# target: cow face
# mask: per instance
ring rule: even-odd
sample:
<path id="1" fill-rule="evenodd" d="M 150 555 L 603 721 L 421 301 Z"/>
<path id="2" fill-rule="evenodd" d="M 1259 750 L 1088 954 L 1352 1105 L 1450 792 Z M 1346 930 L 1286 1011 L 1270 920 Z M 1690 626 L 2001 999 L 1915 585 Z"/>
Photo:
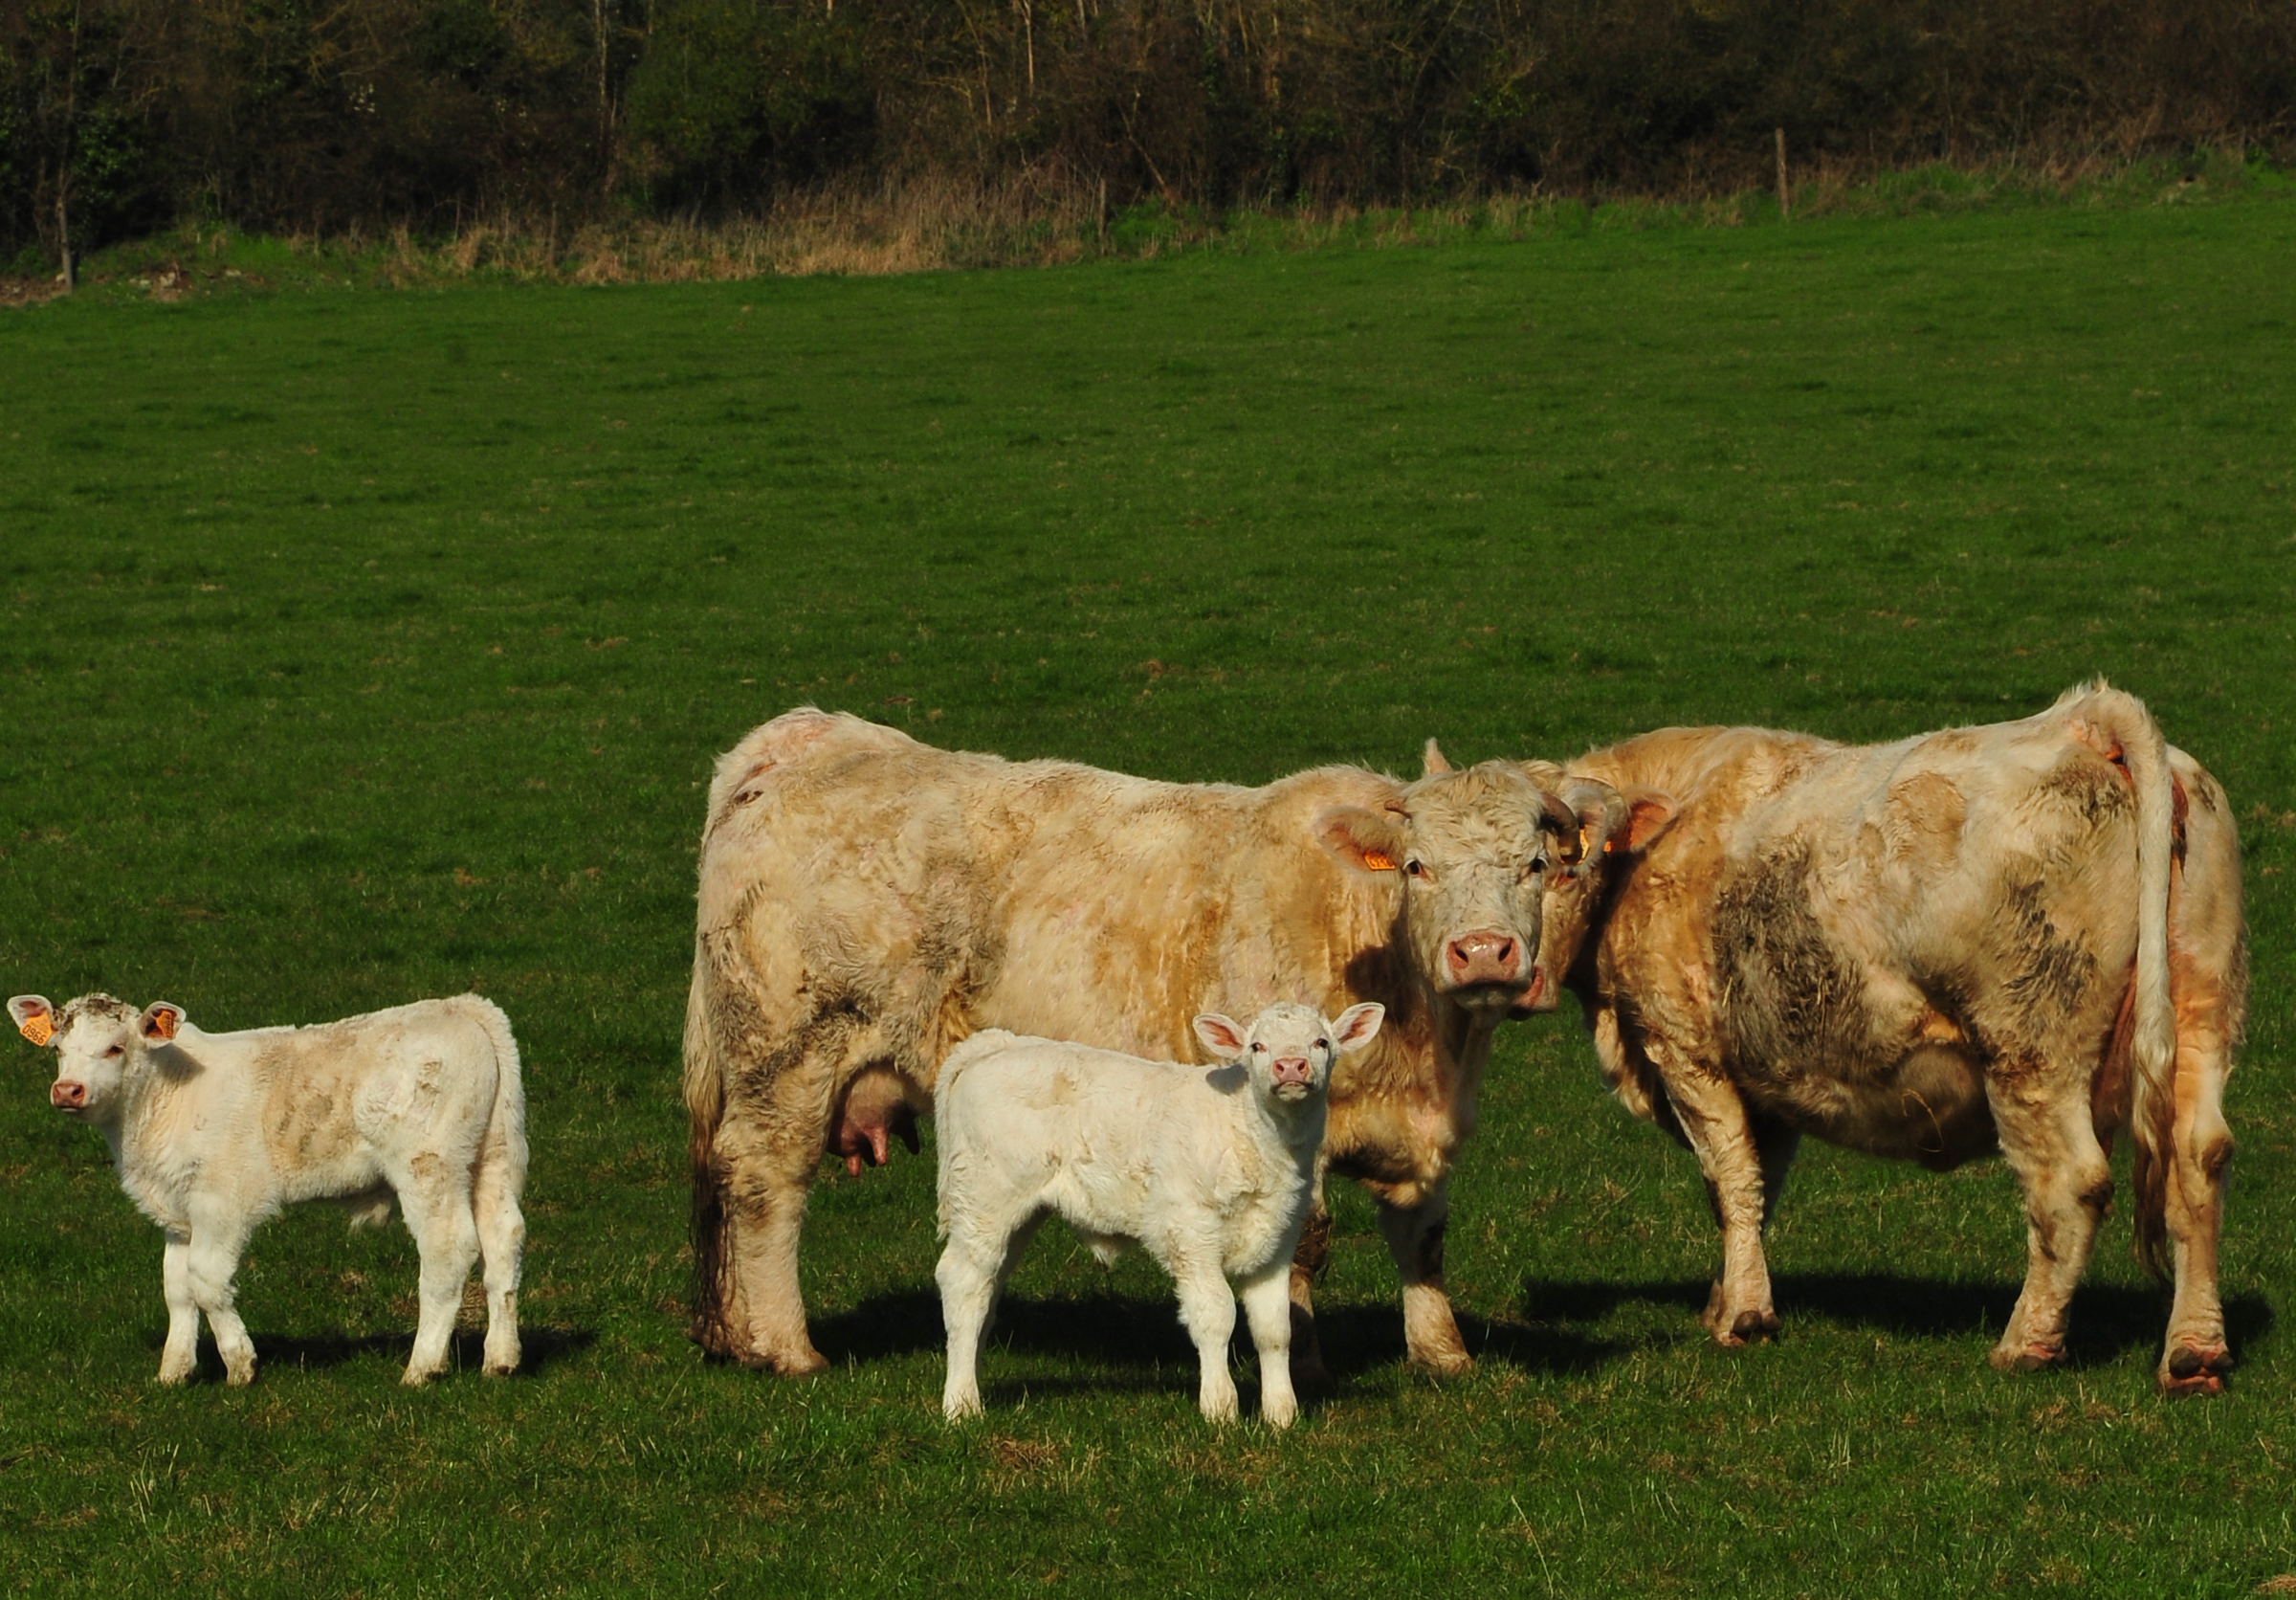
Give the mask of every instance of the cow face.
<path id="1" fill-rule="evenodd" d="M 182 1020 L 183 1011 L 170 1003 L 157 1002 L 141 1011 L 107 994 L 92 994 L 71 1002 L 57 1013 L 41 995 L 17 996 L 10 1001 L 10 1013 L 27 1038 L 55 1047 L 58 1056 L 57 1075 L 50 1092 L 52 1105 L 68 1115 L 102 1124 L 118 1118 L 128 1082 L 144 1065 L 147 1049 L 172 1040 Z"/>
<path id="2" fill-rule="evenodd" d="M 1578 959 L 1614 879 L 1651 846 L 1674 820 L 1677 803 L 1667 794 L 1640 785 L 1619 789 L 1598 780 L 1565 775 L 1556 779 L 1564 802 L 1578 821 L 1574 862 L 1566 871 L 1552 875 L 1545 899 L 1537 959 L 1538 976 L 1530 993 L 1514 1009 L 1517 1016 L 1554 1010 L 1563 982 Z"/>
<path id="3" fill-rule="evenodd" d="M 1433 769 L 1377 811 L 1356 807 L 1332 811 L 1318 820 L 1322 842 L 1358 872 L 1399 875 L 1403 888 L 1403 929 L 1413 966 L 1433 993 L 1474 1011 L 1499 1011 L 1534 994 L 1545 885 L 1578 834 L 1578 818 L 1556 796 L 1518 765 L 1490 761 L 1464 770 Z"/>
<path id="4" fill-rule="evenodd" d="M 1267 1009 L 1245 1030 L 1224 1015 L 1209 1012 L 1196 1017 L 1193 1025 L 1201 1041 L 1217 1057 L 1243 1065 L 1251 1087 L 1266 1100 L 1293 1106 L 1319 1098 L 1326 1092 L 1336 1056 L 1363 1047 L 1377 1035 L 1384 1017 L 1384 1007 L 1375 1002 L 1352 1006 L 1329 1022 L 1311 1007 L 1284 1003 Z"/>

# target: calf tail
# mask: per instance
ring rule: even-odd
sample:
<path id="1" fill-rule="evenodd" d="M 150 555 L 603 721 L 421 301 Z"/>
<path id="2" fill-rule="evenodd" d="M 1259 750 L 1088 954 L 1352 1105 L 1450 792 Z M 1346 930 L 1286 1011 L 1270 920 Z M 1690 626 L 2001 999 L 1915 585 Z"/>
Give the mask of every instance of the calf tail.
<path id="1" fill-rule="evenodd" d="M 492 1002 L 479 1000 L 479 1020 L 495 1052 L 497 1075 L 494 1100 L 481 1149 L 481 1167 L 490 1170 L 513 1202 L 521 1196 L 529 1161 L 522 1082 L 521 1056 L 506 1014 Z"/>
<path id="2" fill-rule="evenodd" d="M 689 1337 L 708 1350 L 726 1354 L 740 1348 L 742 1341 L 732 1324 L 728 1278 L 731 1265 L 730 1220 L 715 1146 L 726 1104 L 726 1066 L 720 1041 L 712 1026 L 707 989 L 711 980 L 707 955 L 697 943 L 683 1039 L 682 1087 L 690 1117 L 691 1235 L 695 1271 Z"/>
<path id="3" fill-rule="evenodd" d="M 2134 1228 L 2137 1255 L 2151 1272 L 2167 1277 L 2167 1192 L 2173 1150 L 2177 1044 L 2168 952 L 2171 882 L 2176 841 L 2176 791 L 2164 737 L 2141 701 L 2099 682 L 2084 693 L 2080 712 L 2095 735 L 2104 738 L 2108 757 L 2126 767 L 2135 795 L 2137 841 L 2137 944 L 2129 1017 L 2130 1126 L 2134 1155 Z"/>

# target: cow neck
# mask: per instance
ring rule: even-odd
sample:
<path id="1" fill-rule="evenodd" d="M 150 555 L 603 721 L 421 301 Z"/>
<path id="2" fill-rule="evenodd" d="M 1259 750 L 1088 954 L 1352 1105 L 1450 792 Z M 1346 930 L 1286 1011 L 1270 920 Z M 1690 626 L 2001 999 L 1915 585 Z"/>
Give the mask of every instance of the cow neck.
<path id="1" fill-rule="evenodd" d="M 141 1047 L 143 1069 L 123 1080 L 120 1116 L 102 1129 L 118 1162 L 123 1162 L 128 1144 L 167 1144 L 169 1133 L 162 1124 L 173 1122 L 172 1115 L 188 1085 L 199 1073 L 171 1077 L 161 1061 L 162 1051 L 181 1051 L 181 1046 L 170 1043 L 157 1048 Z"/>

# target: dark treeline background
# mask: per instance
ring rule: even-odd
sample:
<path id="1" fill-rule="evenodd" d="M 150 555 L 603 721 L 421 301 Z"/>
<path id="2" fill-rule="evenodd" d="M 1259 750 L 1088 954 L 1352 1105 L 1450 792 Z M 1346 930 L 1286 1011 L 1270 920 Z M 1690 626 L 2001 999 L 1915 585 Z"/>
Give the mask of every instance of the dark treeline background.
<path id="1" fill-rule="evenodd" d="M 1125 202 L 1395 204 L 1536 185 L 1551 192 L 1711 192 L 1763 182 L 1778 126 L 1798 160 L 1854 169 L 2021 156 L 2057 160 L 2236 140 L 2281 146 L 2296 132 L 2295 0 L 0 0 L 0 259 L 53 260 L 67 229 L 77 250 L 197 215 L 263 231 L 331 233 L 403 226 L 438 232 L 482 217 L 574 223 L 609 211 L 706 216 L 765 208 L 789 186 L 924 176 L 998 181 L 1025 173 Z"/>

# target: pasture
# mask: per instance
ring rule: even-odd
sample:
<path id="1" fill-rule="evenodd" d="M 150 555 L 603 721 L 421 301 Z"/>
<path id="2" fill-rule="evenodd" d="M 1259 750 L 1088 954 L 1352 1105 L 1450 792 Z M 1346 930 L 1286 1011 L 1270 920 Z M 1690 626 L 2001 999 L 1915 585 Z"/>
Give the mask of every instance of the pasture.
<path id="1" fill-rule="evenodd" d="M 2296 931 L 2286 872 L 2296 854 L 2296 206 L 2270 194 L 2217 205 L 1559 234 L 1524 243 L 1186 257 L 1031 272 L 638 288 L 244 294 L 166 305 L 56 303 L 0 316 L 0 966 L 8 990 L 173 999 L 209 1029 L 316 1020 L 473 987 L 506 1008 L 524 1050 L 532 1135 L 523 1374 L 486 1383 L 466 1330 L 458 1372 L 421 1393 L 396 1387 L 413 1328 L 414 1252 L 402 1228 L 347 1236 L 334 1211 L 293 1213 L 257 1234 L 239 1289 L 263 1372 L 233 1391 L 203 1335 L 201 1381 L 158 1389 L 161 1237 L 121 1194 L 99 1139 L 45 1105 L 51 1056 L 0 1040 L 0 1589 L 37 1594 L 1264 1593 L 2241 1594 L 2296 1567 L 2296 1375 L 2286 1321 L 2296 1272 Z M 945 744 L 1250 783 L 1331 760 L 1411 772 L 1430 733 L 1455 760 L 1572 753 L 1663 722 L 1765 722 L 1859 740 L 2027 714 L 2095 672 L 2130 690 L 2225 784 L 2241 817 L 2255 995 L 2226 1108 L 2238 1138 L 2223 1274 L 2239 1372 L 2219 1400 L 2163 1403 L 2150 1386 L 2166 1310 L 2114 1213 L 2079 1299 L 2069 1369 L 2010 1378 L 1984 1365 L 2022 1273 L 2022 1217 L 1998 1162 L 1940 1177 L 1806 1144 L 1770 1239 L 1782 1338 L 1729 1354 L 1694 1324 L 1719 1248 L 1692 1159 L 1606 1100 L 1575 1011 L 1504 1030 L 1454 1189 L 1447 1272 L 1478 1370 L 1441 1385 L 1402 1367 L 1393 1273 L 1362 1196 L 1341 1186 L 1322 1310 L 1336 1385 L 1290 1434 L 1203 1426 L 1167 1284 L 1137 1255 L 1107 1276 L 1057 1227 L 1033 1246 L 982 1363 L 986 1421 L 943 1427 L 930 1150 L 853 1180 L 825 1166 L 806 1234 L 806 1294 L 832 1374 L 796 1383 L 704 1363 L 684 1337 L 685 1123 L 675 1088 L 702 794 L 713 755 L 793 703 L 853 709 Z"/>

